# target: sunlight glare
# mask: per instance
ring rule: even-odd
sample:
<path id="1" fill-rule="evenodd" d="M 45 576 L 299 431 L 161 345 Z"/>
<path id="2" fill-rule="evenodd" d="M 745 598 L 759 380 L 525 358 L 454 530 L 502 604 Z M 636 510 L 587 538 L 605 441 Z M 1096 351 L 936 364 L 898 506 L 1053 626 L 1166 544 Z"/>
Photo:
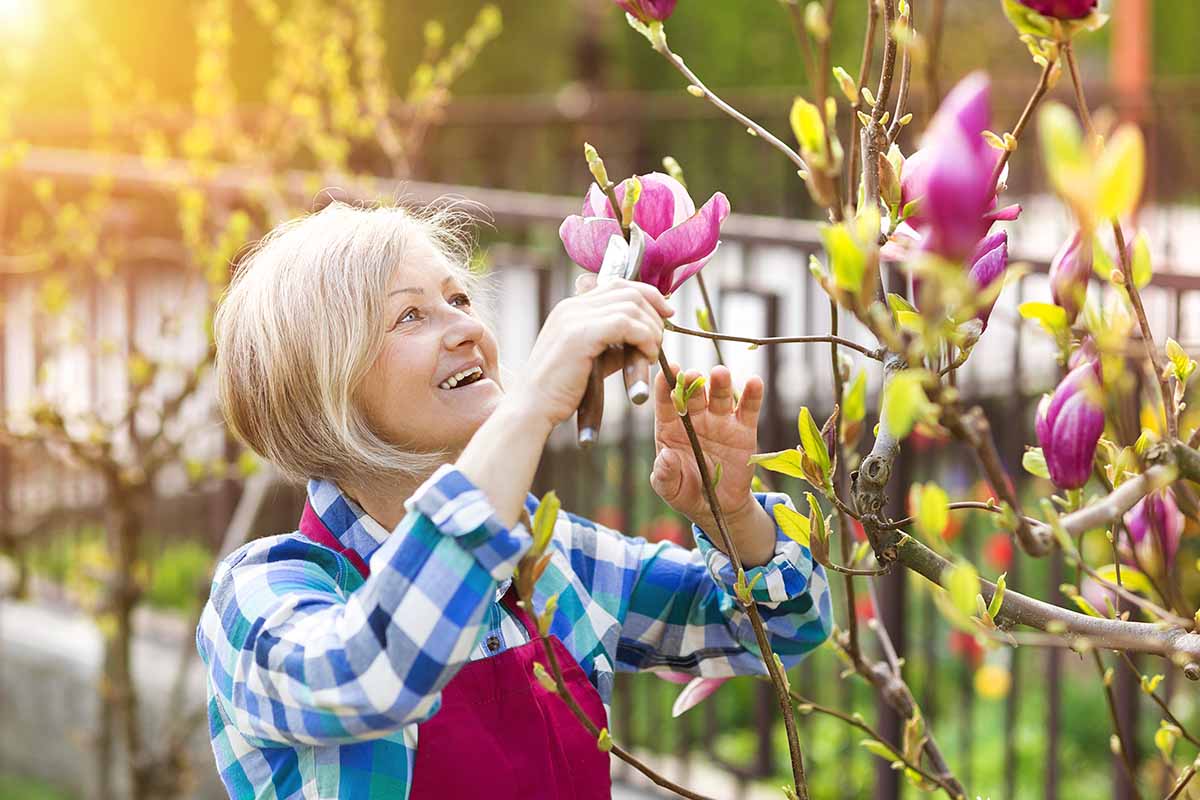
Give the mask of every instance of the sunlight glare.
<path id="1" fill-rule="evenodd" d="M 44 0 L 0 0 L 0 39 L 6 39 L 27 38 L 35 36 L 40 30 L 44 8 Z"/>

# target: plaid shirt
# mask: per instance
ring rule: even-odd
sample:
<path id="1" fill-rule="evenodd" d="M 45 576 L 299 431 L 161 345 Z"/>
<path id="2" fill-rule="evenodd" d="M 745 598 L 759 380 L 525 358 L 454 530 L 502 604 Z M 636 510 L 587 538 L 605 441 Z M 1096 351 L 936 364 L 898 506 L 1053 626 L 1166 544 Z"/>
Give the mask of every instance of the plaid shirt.
<path id="1" fill-rule="evenodd" d="M 328 481 L 309 481 L 308 502 L 339 542 L 369 563 L 371 574 L 365 580 L 346 557 L 295 532 L 251 541 L 220 563 L 197 633 L 198 649 L 207 669 L 210 736 L 220 774 L 232 798 L 408 798 L 420 723 L 438 711 L 441 691 L 466 662 L 524 644 L 527 635 L 498 602 L 531 538 L 523 524 L 509 529 L 499 522 L 486 495 L 451 465 L 444 465 L 406 503 L 407 514 L 393 533 L 384 529 Z M 614 670 L 665 669 L 712 677 L 763 673 L 749 619 L 735 604 L 731 562 L 694 526 L 698 550 L 629 537 L 562 511 L 555 524 L 552 559 L 536 587 L 536 608 L 556 593 L 560 597 L 551 627 L 597 688 L 607 709 L 611 699 Z M 775 650 L 789 667 L 827 638 L 832 623 L 827 579 L 805 548 L 779 533 L 774 560 L 748 572 L 763 575 L 753 588 Z M 765 508 L 792 501 L 784 494 L 755 495 Z M 530 494 L 525 504 L 532 515 L 538 501 Z"/>

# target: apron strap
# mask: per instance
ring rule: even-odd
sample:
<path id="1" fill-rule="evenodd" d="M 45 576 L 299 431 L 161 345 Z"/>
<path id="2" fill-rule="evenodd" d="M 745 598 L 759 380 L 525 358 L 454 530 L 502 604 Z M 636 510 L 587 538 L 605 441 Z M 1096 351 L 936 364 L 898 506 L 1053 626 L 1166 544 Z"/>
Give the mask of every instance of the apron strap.
<path id="1" fill-rule="evenodd" d="M 520 604 L 514 583 L 512 583 L 501 599 L 501 604 L 513 614 L 524 627 L 531 642 L 539 639 L 541 635 L 535 622 L 530 615 Z"/>

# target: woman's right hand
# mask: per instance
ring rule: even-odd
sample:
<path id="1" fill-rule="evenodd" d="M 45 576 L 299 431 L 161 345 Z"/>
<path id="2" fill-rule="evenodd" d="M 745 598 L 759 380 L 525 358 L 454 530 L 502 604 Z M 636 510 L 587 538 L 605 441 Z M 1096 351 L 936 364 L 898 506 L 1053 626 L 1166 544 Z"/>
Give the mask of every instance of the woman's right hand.
<path id="1" fill-rule="evenodd" d="M 620 369 L 624 360 L 622 351 L 608 349 L 620 345 L 630 345 L 639 349 L 652 364 L 657 361 L 664 330 L 664 319 L 676 313 L 661 293 L 649 284 L 618 279 L 597 289 L 595 276 L 589 273 L 577 278 L 575 296 L 562 300 L 551 310 L 536 340 L 518 385 L 510 387 L 506 394 L 511 401 L 523 404 L 527 412 L 540 416 L 554 426 L 567 420 L 576 412 L 586 388 L 594 360 L 600 356 L 605 376 Z"/>

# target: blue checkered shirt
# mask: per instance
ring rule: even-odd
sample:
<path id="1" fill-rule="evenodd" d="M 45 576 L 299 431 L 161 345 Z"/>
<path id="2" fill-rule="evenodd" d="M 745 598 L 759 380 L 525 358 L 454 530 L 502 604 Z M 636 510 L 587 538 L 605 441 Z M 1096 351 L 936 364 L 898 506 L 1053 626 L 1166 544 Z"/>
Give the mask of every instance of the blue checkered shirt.
<path id="1" fill-rule="evenodd" d="M 293 532 L 249 542 L 220 563 L 197 633 L 197 645 L 207 671 L 210 738 L 221 777 L 232 798 L 408 798 L 421 723 L 438 711 L 441 691 L 465 663 L 526 643 L 527 635 L 498 601 L 532 538 L 521 523 L 510 530 L 499 522 L 486 495 L 451 465 L 444 465 L 406 503 L 407 514 L 394 531 L 387 531 L 329 481 L 309 481 L 308 502 L 337 540 L 369 563 L 371 575 L 365 580 L 345 556 Z M 535 606 L 540 609 L 552 594 L 560 597 L 550 628 L 584 669 L 608 708 L 615 670 L 670 670 L 712 677 L 763 673 L 750 622 L 734 601 L 732 564 L 696 526 L 697 550 L 630 537 L 562 511 L 553 530 L 552 559 L 536 586 Z M 791 666 L 828 637 L 832 620 L 825 573 L 805 548 L 779 533 L 774 559 L 748 572 L 759 604 L 775 650 Z M 755 495 L 768 511 L 777 503 L 793 504 L 785 494 Z M 525 505 L 532 515 L 538 501 L 530 494 Z"/>

